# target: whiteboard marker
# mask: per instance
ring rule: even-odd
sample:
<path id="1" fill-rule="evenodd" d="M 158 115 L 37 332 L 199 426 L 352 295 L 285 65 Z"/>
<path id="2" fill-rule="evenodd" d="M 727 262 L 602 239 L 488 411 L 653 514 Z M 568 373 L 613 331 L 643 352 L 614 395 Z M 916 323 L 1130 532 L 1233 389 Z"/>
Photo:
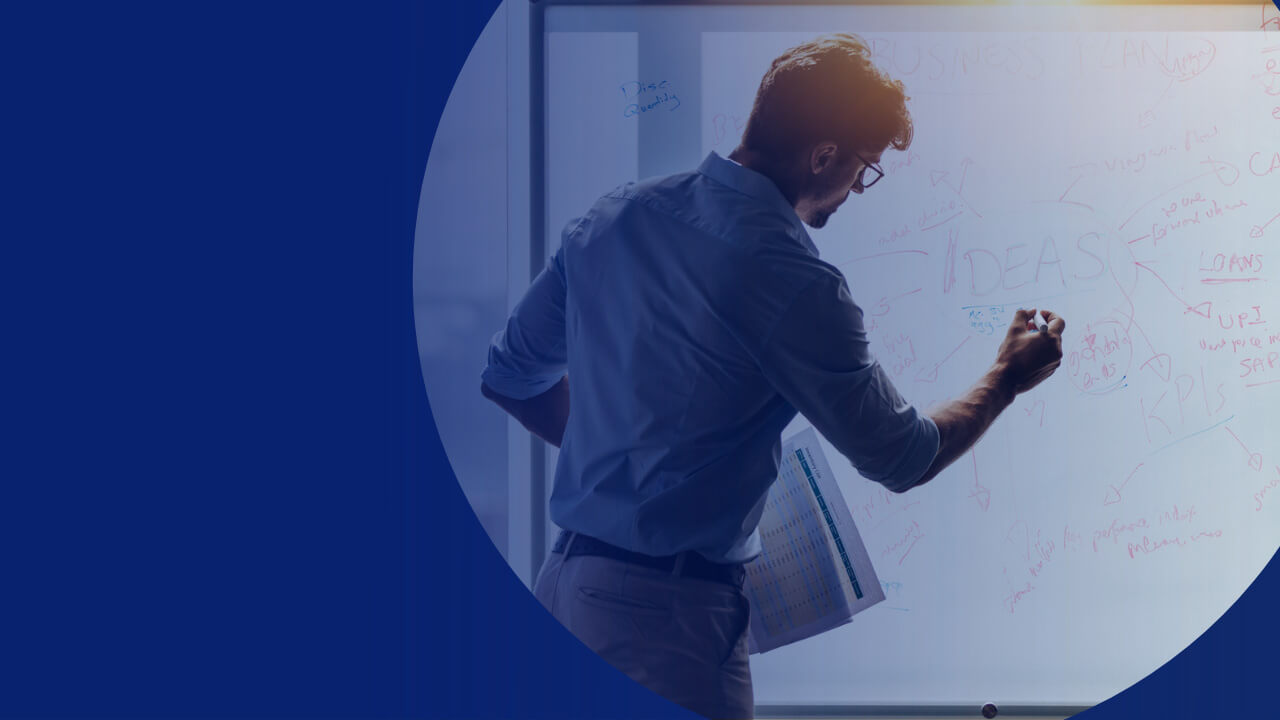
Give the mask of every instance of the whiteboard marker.
<path id="1" fill-rule="evenodd" d="M 1033 317 L 1036 328 L 1038 332 L 1044 332 L 1048 330 L 1047 321 L 1043 317 L 1036 313 Z"/>

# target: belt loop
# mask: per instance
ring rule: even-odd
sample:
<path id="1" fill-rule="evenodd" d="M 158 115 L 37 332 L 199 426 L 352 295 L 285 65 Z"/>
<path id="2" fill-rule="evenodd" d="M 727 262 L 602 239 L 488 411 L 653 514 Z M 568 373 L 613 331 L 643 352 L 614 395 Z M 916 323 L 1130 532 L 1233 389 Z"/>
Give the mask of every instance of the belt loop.
<path id="1" fill-rule="evenodd" d="M 684 551 L 677 555 L 672 571 L 672 576 L 680 576 L 684 566 L 688 551 Z"/>
<path id="2" fill-rule="evenodd" d="M 571 550 L 573 543 L 577 536 L 577 533 L 570 531 L 566 531 L 567 535 L 567 540 L 564 547 L 563 555 L 566 560 L 571 556 Z"/>

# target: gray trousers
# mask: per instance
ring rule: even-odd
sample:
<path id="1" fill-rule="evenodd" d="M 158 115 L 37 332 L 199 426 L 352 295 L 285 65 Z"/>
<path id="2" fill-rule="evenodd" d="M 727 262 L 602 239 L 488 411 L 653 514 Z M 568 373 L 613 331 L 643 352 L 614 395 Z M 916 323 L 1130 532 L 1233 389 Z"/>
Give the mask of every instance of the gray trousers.
<path id="1" fill-rule="evenodd" d="M 577 638 L 612 665 L 652 691 L 707 718 L 726 719 L 753 718 L 754 709 L 748 650 L 749 603 L 743 591 L 728 585 L 678 575 L 602 557 L 583 555 L 566 559 L 562 553 L 550 553 L 533 587 L 537 598 Z"/>

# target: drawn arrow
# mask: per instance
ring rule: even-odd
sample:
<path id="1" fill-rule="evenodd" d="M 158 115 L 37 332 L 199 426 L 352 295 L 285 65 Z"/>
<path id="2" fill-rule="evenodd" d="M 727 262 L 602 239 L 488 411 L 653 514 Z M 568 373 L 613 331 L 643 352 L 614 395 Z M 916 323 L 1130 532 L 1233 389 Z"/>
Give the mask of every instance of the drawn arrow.
<path id="1" fill-rule="evenodd" d="M 988 510 L 990 502 L 990 491 L 979 482 L 976 461 L 976 454 L 971 450 L 970 452 L 974 468 L 974 489 L 970 492 L 969 497 L 976 499 L 980 507 L 984 512 Z"/>
<path id="2" fill-rule="evenodd" d="M 1157 352 L 1144 331 L 1131 314 L 1126 313 L 1123 309 L 1115 308 L 1116 312 L 1124 317 L 1128 323 L 1126 330 L 1135 328 L 1153 355 L 1139 367 L 1140 369 L 1149 367 L 1164 381 L 1168 382 L 1171 372 L 1171 358 L 1166 354 Z M 1129 303 L 1132 310 L 1132 301 L 1120 286 L 1121 292 Z"/>
<path id="3" fill-rule="evenodd" d="M 917 375 L 915 381 L 922 382 L 931 383 L 937 380 L 938 369 L 958 351 L 970 338 L 966 337 L 959 345 L 944 357 L 940 361 L 929 368 L 921 370 Z"/>
<path id="4" fill-rule="evenodd" d="M 1256 239 L 1262 237 L 1265 230 L 1268 225 L 1280 218 L 1280 213 L 1277 214 L 1264 223 L 1252 227 L 1250 231 L 1250 237 Z"/>
<path id="5" fill-rule="evenodd" d="M 1249 467 L 1256 471 L 1261 471 L 1262 457 L 1260 453 L 1253 453 L 1229 427 L 1225 428 L 1249 456 L 1248 463 Z"/>
<path id="6" fill-rule="evenodd" d="M 1203 317 L 1208 318 L 1211 311 L 1212 305 L 1212 301 L 1205 301 L 1191 308 L 1190 311 L 1202 316 Z"/>
<path id="7" fill-rule="evenodd" d="M 1093 207 L 1084 203 L 1073 200 L 1066 200 L 1067 196 L 1074 187 L 1083 177 L 1082 175 L 1076 178 L 1059 197 L 1058 202 L 1066 204 L 1075 205 L 1093 211 Z"/>
<path id="8" fill-rule="evenodd" d="M 1119 487 L 1113 485 L 1109 487 L 1105 495 L 1103 503 L 1104 506 L 1117 503 L 1121 500 L 1120 490 L 1124 488 L 1136 472 L 1142 467 L 1144 463 L 1139 463 Z"/>
<path id="9" fill-rule="evenodd" d="M 1169 380 L 1171 373 L 1171 359 L 1167 354 L 1159 353 L 1154 355 L 1141 365 L 1140 369 L 1150 367 L 1165 383 Z"/>
<path id="10" fill-rule="evenodd" d="M 1036 400 L 1030 407 L 1024 408 L 1024 412 L 1028 415 L 1029 418 L 1033 416 L 1037 404 L 1040 408 L 1040 415 L 1039 426 L 1043 427 L 1045 411 L 1045 404 L 1043 400 Z"/>
<path id="11" fill-rule="evenodd" d="M 1142 262 L 1134 261 L 1134 265 L 1145 270 L 1158 280 L 1174 298 L 1178 300 L 1186 309 L 1184 313 L 1194 313 L 1206 319 L 1210 318 L 1207 310 L 1199 309 L 1206 305 L 1206 303 L 1201 303 L 1197 305 L 1193 306 L 1181 298 L 1164 280 L 1161 276 Z"/>

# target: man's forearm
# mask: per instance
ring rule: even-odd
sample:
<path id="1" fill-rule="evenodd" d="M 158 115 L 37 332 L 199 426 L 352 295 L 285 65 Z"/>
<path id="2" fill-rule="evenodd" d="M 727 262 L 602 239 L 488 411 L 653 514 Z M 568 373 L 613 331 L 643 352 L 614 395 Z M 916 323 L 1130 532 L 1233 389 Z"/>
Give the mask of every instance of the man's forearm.
<path id="1" fill-rule="evenodd" d="M 916 486 L 923 484 L 930 480 L 971 448 L 986 431 L 1003 410 L 1011 405 L 1015 396 L 1015 391 L 1002 368 L 997 365 L 990 370 L 971 388 L 963 396 L 929 412 L 929 416 L 938 426 L 940 438 L 939 450 L 933 462 Z"/>
<path id="2" fill-rule="evenodd" d="M 523 400 L 509 398 L 494 391 L 482 382 L 481 387 L 482 394 L 520 422 L 523 427 L 552 445 L 560 448 L 567 423 L 570 403 L 568 377 L 565 376 L 550 389 L 539 395 Z"/>

